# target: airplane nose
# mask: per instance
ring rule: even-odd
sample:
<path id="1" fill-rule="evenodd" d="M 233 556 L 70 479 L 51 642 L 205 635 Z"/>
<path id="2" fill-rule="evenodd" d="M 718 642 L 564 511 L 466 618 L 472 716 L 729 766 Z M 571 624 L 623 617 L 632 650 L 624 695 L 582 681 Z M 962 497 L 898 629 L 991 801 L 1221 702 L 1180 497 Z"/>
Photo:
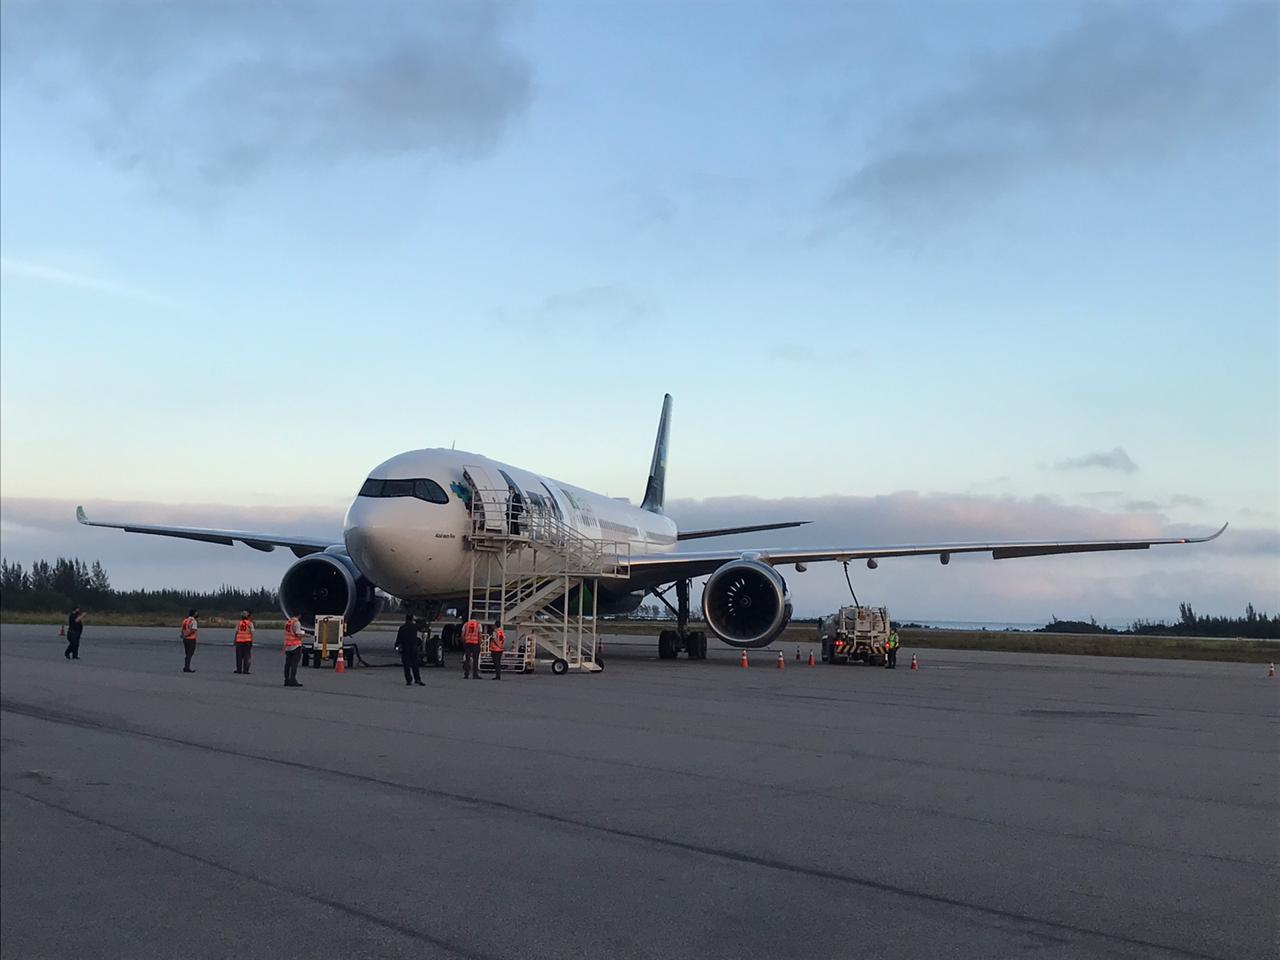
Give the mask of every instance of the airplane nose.
<path id="1" fill-rule="evenodd" d="M 383 590 L 398 596 L 413 595 L 417 581 L 421 579 L 422 568 L 426 558 L 419 555 L 423 538 L 405 509 L 410 506 L 402 500 L 387 499 L 357 498 L 348 510 L 344 526 L 344 541 L 348 553 L 362 572 Z"/>

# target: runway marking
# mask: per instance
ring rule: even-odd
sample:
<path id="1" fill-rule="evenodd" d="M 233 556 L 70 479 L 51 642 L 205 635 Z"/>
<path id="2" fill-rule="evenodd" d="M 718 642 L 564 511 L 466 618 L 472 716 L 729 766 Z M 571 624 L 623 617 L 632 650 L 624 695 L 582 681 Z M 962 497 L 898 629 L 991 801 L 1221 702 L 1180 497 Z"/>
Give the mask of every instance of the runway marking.
<path id="1" fill-rule="evenodd" d="M 1171 955 L 1202 960 L 1230 960 L 1223 957 L 1130 936 L 1039 917 L 835 871 L 789 863 L 782 860 L 615 827 L 606 826 L 507 802 L 414 785 L 292 760 L 256 754 L 93 721 L 9 701 L 0 702 L 1 710 L 41 720 L 145 739 L 369 784 L 473 806 L 486 807 L 582 830 L 810 878 L 835 882 L 972 912 L 985 916 L 1130 946 L 1162 951 Z M 89 816 L 6 787 L 1 788 L 133 837 L 154 846 L 279 889 L 285 888 L 225 865 Z M 467 956 L 480 956 L 364 912 L 317 896 L 315 901 Z M 1044 935 L 1034 929 L 1020 932 Z"/>
<path id="2" fill-rule="evenodd" d="M 447 951 L 470 960 L 499 960 L 495 955 L 480 953 L 357 908 L 345 903 L 309 893 L 293 885 L 283 885 L 248 871 L 244 871 L 200 854 L 188 851 L 136 831 L 86 814 L 58 803 L 13 788 L 0 786 L 0 791 L 17 795 L 35 803 L 101 828 L 112 831 L 171 854 L 264 886 L 277 893 L 289 894 L 362 920 L 412 939 Z"/>

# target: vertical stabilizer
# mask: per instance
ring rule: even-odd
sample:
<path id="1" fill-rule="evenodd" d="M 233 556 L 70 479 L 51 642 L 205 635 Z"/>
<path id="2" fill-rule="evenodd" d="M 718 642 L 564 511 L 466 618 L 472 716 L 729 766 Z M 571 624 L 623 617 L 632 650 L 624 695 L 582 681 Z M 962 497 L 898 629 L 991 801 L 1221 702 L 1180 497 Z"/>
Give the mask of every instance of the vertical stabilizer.
<path id="1" fill-rule="evenodd" d="M 665 479 L 672 398 L 670 394 L 665 394 L 653 453 L 650 472 L 642 504 L 643 509 L 659 514 L 663 513 L 665 486 Z"/>

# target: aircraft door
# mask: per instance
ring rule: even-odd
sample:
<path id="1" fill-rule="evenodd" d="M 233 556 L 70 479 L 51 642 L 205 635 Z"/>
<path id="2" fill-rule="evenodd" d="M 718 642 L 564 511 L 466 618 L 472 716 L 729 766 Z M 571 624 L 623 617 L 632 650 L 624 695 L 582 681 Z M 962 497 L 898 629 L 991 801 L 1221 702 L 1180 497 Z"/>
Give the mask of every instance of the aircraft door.
<path id="1" fill-rule="evenodd" d="M 496 535 L 508 534 L 509 507 L 511 492 L 507 483 L 500 474 L 483 465 L 469 465 L 464 468 L 464 477 L 472 490 L 471 506 L 474 518 L 478 517 L 484 532 Z"/>

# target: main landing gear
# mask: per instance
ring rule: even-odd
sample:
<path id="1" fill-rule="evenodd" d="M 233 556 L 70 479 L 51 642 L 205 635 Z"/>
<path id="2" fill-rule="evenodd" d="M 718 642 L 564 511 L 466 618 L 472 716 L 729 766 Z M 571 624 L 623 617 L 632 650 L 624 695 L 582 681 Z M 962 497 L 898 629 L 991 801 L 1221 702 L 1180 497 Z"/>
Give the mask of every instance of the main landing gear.
<path id="1" fill-rule="evenodd" d="M 661 631 L 658 644 L 659 659 L 675 659 L 681 651 L 687 653 L 688 659 L 705 659 L 707 654 L 707 638 L 703 631 L 688 631 L 689 615 L 689 597 L 691 580 L 677 580 L 673 585 L 677 593 L 677 606 L 672 606 L 665 595 L 671 588 L 670 586 L 661 591 L 650 592 L 677 616 L 677 629 Z"/>

